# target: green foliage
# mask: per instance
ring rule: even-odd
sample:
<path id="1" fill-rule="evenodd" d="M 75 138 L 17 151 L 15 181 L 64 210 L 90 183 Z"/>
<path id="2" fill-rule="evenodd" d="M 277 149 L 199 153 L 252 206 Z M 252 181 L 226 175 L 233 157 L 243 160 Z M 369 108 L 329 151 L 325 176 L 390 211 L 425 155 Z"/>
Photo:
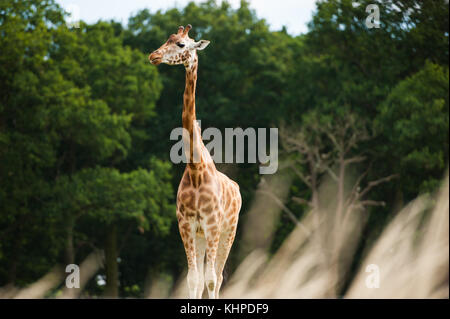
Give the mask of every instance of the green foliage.
<path id="1" fill-rule="evenodd" d="M 170 204 L 169 200 L 172 196 L 172 189 L 167 182 L 170 176 L 167 165 L 158 161 L 154 165 L 161 171 L 157 172 L 140 169 L 127 173 L 120 173 L 117 169 L 103 168 L 83 169 L 70 177 L 66 176 L 57 179 L 53 190 L 55 212 L 80 216 L 85 214 L 92 218 L 96 219 L 102 224 L 118 223 L 122 220 L 132 219 L 144 230 L 152 229 L 166 234 L 171 220 L 170 213 L 174 211 L 174 206 Z"/>
<path id="2" fill-rule="evenodd" d="M 247 2 L 243 1 L 239 9 L 234 10 L 225 2 L 218 4 L 214 1 L 207 1 L 201 4 L 190 3 L 182 10 L 172 9 L 164 13 L 160 11 L 152 14 L 147 10 L 143 10 L 129 20 L 128 30 L 125 31 L 125 42 L 147 54 L 156 49 L 181 25 L 191 23 L 195 26 L 190 32 L 191 38 L 211 40 L 211 44 L 206 51 L 200 52 L 199 75 L 197 90 L 197 117 L 205 128 L 211 126 L 220 128 L 231 127 L 253 127 L 275 125 L 279 114 L 278 110 L 285 83 L 284 75 L 292 58 L 289 46 L 296 41 L 284 32 L 271 32 L 264 20 L 257 19 L 256 15 Z M 182 94 L 184 86 L 183 67 L 175 68 L 162 65 L 160 70 L 164 85 L 164 90 L 157 106 L 159 116 L 155 125 L 155 136 L 162 151 L 166 154 L 170 144 L 167 138 L 172 128 L 181 125 L 181 115 Z M 162 122 L 167 124 L 163 126 L 156 124 Z M 237 118 L 234 114 L 241 114 Z"/>
<path id="3" fill-rule="evenodd" d="M 385 201 L 390 208 L 399 199 L 408 200 L 419 193 L 433 191 L 448 165 L 449 137 L 448 2 L 444 0 L 420 2 L 409 0 L 379 2 L 382 27 L 368 30 L 365 25 L 367 1 L 335 0 L 319 1 L 306 34 L 295 37 L 283 30 L 271 31 L 265 20 L 258 18 L 246 0 L 235 10 L 226 2 L 210 0 L 199 3 L 190 2 L 185 8 L 154 12 L 143 10 L 130 17 L 127 27 L 115 22 L 81 23 L 78 29 L 65 26 L 65 14 L 53 0 L 37 1 L 1 0 L 0 5 L 0 287 L 9 282 L 21 286 L 29 284 L 49 271 L 55 264 L 69 261 L 80 262 L 95 248 L 107 249 L 110 269 L 119 266 L 120 295 L 138 297 L 144 293 L 147 283 L 162 273 L 176 281 L 185 266 L 185 256 L 175 220 L 175 194 L 184 166 L 167 163 L 173 141 L 168 140 L 171 129 L 181 126 L 181 108 L 185 77 L 183 67 L 160 66 L 158 70 L 148 63 L 148 54 L 166 41 L 179 25 L 193 24 L 190 37 L 212 41 L 208 49 L 199 53 L 199 74 L 197 90 L 197 116 L 203 127 L 277 127 L 284 123 L 303 132 L 311 144 L 317 143 L 326 152 L 333 147 L 329 139 L 312 133 L 317 127 L 337 129 L 350 112 L 354 127 L 374 128 L 375 138 L 359 144 L 355 153 L 367 155 L 374 164 L 367 177 L 371 180 L 398 173 L 399 179 L 373 192 L 375 199 Z M 241 214 L 245 214 L 260 179 L 256 165 L 244 164 L 232 169 L 231 177 L 239 183 L 244 200 Z M 365 237 L 372 238 L 380 231 L 390 209 L 377 208 L 370 215 Z M 294 227 L 289 218 L 280 218 L 272 249 L 276 249 Z M 298 179 L 294 179 L 290 195 L 310 199 L 311 191 Z M 304 213 L 305 206 L 290 201 L 285 205 L 299 217 Z M 98 295 L 103 289 L 91 280 L 85 295 Z M 305 172 L 309 168 L 299 163 L 299 172 Z M 229 260 L 237 263 L 234 249 Z M 117 237 L 107 237 L 115 230 Z"/>
<path id="4" fill-rule="evenodd" d="M 448 164 L 449 120 L 449 69 L 428 62 L 423 69 L 414 75 L 402 81 L 394 88 L 385 101 L 379 106 L 380 113 L 375 122 L 375 126 L 382 136 L 384 143 L 380 144 L 380 148 L 383 152 L 388 153 L 396 170 L 402 174 L 401 180 L 405 190 L 414 194 L 418 189 L 423 192 L 436 189 Z"/>
<path id="5" fill-rule="evenodd" d="M 154 108 L 161 90 L 161 84 L 156 69 L 147 63 L 145 55 L 124 45 L 114 23 L 100 23 L 90 26 L 83 24 L 80 29 L 69 30 L 64 23 L 64 14 L 53 1 L 12 1 L 2 1 L 0 9 L 0 156 L 0 198 L 1 202 L 0 223 L 1 234 L 0 259 L 0 285 L 10 282 L 22 285 L 34 281 L 65 257 L 67 261 L 80 261 L 86 256 L 85 245 L 103 248 L 103 239 L 99 238 L 111 224 L 133 225 L 136 230 L 151 232 L 160 237 L 166 235 L 174 218 L 173 191 L 170 182 L 171 166 L 155 158 L 150 161 L 150 150 L 145 150 L 146 160 L 133 158 L 132 146 L 147 143 L 152 132 L 146 129 L 149 118 L 156 116 Z M 97 226 L 96 234 L 84 226 L 88 220 Z"/>
<path id="6" fill-rule="evenodd" d="M 287 95 L 287 114 L 294 116 L 300 121 L 302 113 L 307 109 L 319 107 L 327 112 L 340 107 L 348 107 L 364 116 L 374 117 L 377 113 L 377 106 L 384 100 L 391 90 L 399 81 L 421 69 L 427 59 L 443 65 L 448 65 L 448 23 L 449 7 L 445 0 L 423 2 L 418 10 L 415 1 L 385 1 L 377 3 L 380 10 L 380 28 L 367 29 L 365 22 L 367 15 L 365 8 L 374 1 L 329 0 L 317 3 L 317 11 L 309 25 L 310 30 L 304 37 L 304 43 L 296 52 L 296 63 L 289 74 L 288 89 L 291 94 Z"/>

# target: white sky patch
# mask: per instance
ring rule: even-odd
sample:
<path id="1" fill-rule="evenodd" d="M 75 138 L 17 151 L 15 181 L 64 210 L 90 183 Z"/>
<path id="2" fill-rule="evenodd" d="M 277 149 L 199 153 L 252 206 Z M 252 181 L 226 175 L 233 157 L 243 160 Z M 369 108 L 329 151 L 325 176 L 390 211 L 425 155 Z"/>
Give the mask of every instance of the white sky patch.
<path id="1" fill-rule="evenodd" d="M 191 0 L 94 0 L 55 0 L 64 8 L 68 8 L 72 5 L 78 6 L 81 19 L 89 23 L 94 23 L 100 20 L 108 20 L 112 19 L 126 24 L 130 16 L 145 8 L 149 9 L 152 13 L 160 9 L 165 10 L 175 7 L 181 9 Z M 277 0 L 273 1 L 263 0 L 250 0 L 250 7 L 256 11 L 258 17 L 266 19 L 272 30 L 280 30 L 284 24 L 289 32 L 294 35 L 307 32 L 307 23 L 311 20 L 315 5 L 316 0 Z M 240 4 L 240 0 L 227 0 L 234 8 L 238 8 Z M 204 2 L 201 0 L 193 0 L 198 3 Z M 191 24 L 195 24 L 194 20 Z"/>

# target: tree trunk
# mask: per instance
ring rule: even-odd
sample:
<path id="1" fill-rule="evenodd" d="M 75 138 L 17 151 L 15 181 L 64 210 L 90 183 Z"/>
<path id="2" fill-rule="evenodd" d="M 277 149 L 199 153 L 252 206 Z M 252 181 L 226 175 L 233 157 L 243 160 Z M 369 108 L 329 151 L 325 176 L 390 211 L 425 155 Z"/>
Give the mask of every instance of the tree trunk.
<path id="1" fill-rule="evenodd" d="M 118 281 L 117 244 L 117 225 L 114 224 L 109 226 L 108 231 L 106 236 L 105 251 L 106 273 L 106 280 L 105 297 L 110 298 L 118 298 Z"/>
<path id="2" fill-rule="evenodd" d="M 395 191 L 395 195 L 393 208 L 393 212 L 396 213 L 398 212 L 405 206 L 404 201 L 404 195 L 402 190 L 400 186 L 397 186 Z"/>
<path id="3" fill-rule="evenodd" d="M 345 177 L 346 165 L 344 156 L 340 153 L 339 158 L 337 189 L 336 218 L 334 222 L 334 232 L 333 248 L 331 252 L 330 263 L 329 267 L 331 276 L 330 281 L 330 288 L 328 298 L 336 298 L 338 290 L 340 291 L 342 283 L 340 279 L 341 271 L 341 254 L 343 249 L 346 249 L 340 245 L 344 240 L 343 233 L 345 229 L 344 218 L 345 209 L 344 205 L 345 201 Z"/>
<path id="4" fill-rule="evenodd" d="M 14 240 L 13 249 L 13 255 L 12 255 L 10 260 L 11 260 L 8 271 L 8 276 L 7 280 L 10 285 L 14 286 L 16 279 L 17 273 L 17 269 L 21 252 L 21 248 L 20 246 L 23 236 L 22 228 L 19 226 Z"/>
<path id="5" fill-rule="evenodd" d="M 75 257 L 73 239 L 74 223 L 75 225 L 74 218 L 70 216 L 67 223 L 66 228 L 66 236 L 65 257 L 65 261 L 66 265 L 73 264 L 75 259 Z"/>
<path id="6" fill-rule="evenodd" d="M 95 250 L 89 254 L 85 260 L 80 264 L 79 272 L 80 276 L 80 288 L 69 288 L 65 287 L 62 292 L 63 293 L 57 297 L 63 299 L 74 299 L 79 297 L 83 291 L 87 284 L 91 279 L 97 273 L 99 269 L 103 267 L 104 261 L 104 252 Z"/>
<path id="7" fill-rule="evenodd" d="M 344 196 L 345 192 L 345 171 L 346 167 L 345 160 L 343 155 L 340 155 L 339 160 L 339 166 L 338 185 L 337 196 L 337 212 L 336 214 L 337 218 L 336 222 L 340 224 L 339 225 L 343 226 L 344 208 L 344 204 L 345 200 Z"/>

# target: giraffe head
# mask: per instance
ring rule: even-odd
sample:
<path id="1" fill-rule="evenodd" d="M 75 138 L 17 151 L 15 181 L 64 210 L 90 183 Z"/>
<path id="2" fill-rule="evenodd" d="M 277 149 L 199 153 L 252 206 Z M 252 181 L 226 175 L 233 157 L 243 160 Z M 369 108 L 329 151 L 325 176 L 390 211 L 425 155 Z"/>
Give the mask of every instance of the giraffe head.
<path id="1" fill-rule="evenodd" d="M 152 64 L 157 65 L 163 63 L 171 65 L 178 65 L 183 64 L 187 66 L 191 65 L 196 59 L 196 51 L 205 49 L 211 41 L 201 40 L 197 42 L 189 37 L 188 32 L 193 28 L 190 24 L 185 27 L 179 26 L 177 34 L 172 34 L 166 42 L 161 47 L 150 54 L 149 59 Z"/>

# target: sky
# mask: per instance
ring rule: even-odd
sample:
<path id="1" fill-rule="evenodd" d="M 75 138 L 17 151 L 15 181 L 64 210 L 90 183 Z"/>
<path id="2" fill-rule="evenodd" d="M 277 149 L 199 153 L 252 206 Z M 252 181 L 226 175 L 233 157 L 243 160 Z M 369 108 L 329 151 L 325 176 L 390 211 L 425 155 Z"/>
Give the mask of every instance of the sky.
<path id="1" fill-rule="evenodd" d="M 97 22 L 99 19 L 106 20 L 113 19 L 126 24 L 129 16 L 142 9 L 147 8 L 153 13 L 160 9 L 164 10 L 176 7 L 181 9 L 190 1 L 199 3 L 203 0 L 56 0 L 60 5 L 68 11 L 73 13 L 73 18 L 80 17 L 75 20 L 81 19 L 89 23 Z M 307 32 L 307 23 L 311 20 L 315 5 L 316 0 L 249 0 L 251 8 L 255 9 L 258 17 L 266 19 L 272 30 L 280 30 L 282 26 L 286 26 L 289 33 L 296 35 Z M 241 0 L 227 0 L 234 8 L 238 8 Z M 218 0 L 219 3 L 224 0 Z"/>

